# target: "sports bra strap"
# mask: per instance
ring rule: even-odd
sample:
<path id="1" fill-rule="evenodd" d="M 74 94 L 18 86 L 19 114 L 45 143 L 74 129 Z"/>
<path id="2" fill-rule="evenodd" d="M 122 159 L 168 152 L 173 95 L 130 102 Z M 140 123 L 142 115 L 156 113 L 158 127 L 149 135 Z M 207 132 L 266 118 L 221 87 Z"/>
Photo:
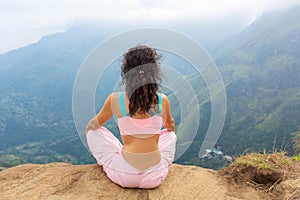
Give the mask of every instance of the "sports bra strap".
<path id="1" fill-rule="evenodd" d="M 124 92 L 120 92 L 119 95 L 120 108 L 121 110 L 122 116 L 126 116 L 126 112 L 124 100 Z"/>
<path id="2" fill-rule="evenodd" d="M 158 110 L 157 115 L 161 115 L 160 114 L 162 110 L 162 98 L 160 93 L 157 93 L 158 99 Z"/>

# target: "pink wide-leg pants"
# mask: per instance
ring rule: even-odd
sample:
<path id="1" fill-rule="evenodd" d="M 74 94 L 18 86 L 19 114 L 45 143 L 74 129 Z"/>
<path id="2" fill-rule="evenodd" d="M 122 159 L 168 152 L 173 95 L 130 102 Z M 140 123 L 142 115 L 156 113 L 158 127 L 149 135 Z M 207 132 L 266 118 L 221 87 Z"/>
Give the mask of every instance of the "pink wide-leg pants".
<path id="1" fill-rule="evenodd" d="M 154 188 L 159 186 L 166 179 L 168 172 L 169 167 L 174 159 L 176 142 L 177 138 L 174 132 L 164 129 L 160 131 L 159 143 L 158 144 L 161 155 L 161 159 L 159 163 L 146 169 L 142 171 L 134 167 L 124 160 L 121 152 L 123 146 L 117 138 L 108 130 L 104 127 L 94 130 L 89 130 L 87 134 L 87 142 L 90 150 L 100 166 L 102 166 L 104 171 L 107 175 L 110 180 L 119 185 L 123 187 L 134 188 Z"/>

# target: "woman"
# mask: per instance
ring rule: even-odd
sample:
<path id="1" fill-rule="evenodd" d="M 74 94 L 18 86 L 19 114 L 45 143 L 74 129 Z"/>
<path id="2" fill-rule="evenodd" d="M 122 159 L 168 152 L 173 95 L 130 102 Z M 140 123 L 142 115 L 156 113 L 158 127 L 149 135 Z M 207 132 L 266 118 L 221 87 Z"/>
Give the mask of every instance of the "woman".
<path id="1" fill-rule="evenodd" d="M 159 61 L 160 57 L 154 49 L 146 46 L 138 46 L 128 50 L 123 59 L 121 75 L 122 77 L 122 82 L 125 86 L 125 92 L 118 92 L 110 94 L 107 98 L 101 110 L 88 124 L 86 128 L 88 145 L 98 164 L 102 166 L 109 179 L 123 187 L 134 188 L 154 188 L 159 186 L 166 179 L 169 167 L 174 159 L 176 140 L 176 136 L 174 132 L 174 121 L 170 111 L 170 105 L 167 96 L 158 92 L 159 83 L 161 82 Z M 108 130 L 102 126 L 114 115 L 117 117 L 117 121 L 121 136 L 124 145 Z M 164 129 L 161 129 L 163 124 Z"/>

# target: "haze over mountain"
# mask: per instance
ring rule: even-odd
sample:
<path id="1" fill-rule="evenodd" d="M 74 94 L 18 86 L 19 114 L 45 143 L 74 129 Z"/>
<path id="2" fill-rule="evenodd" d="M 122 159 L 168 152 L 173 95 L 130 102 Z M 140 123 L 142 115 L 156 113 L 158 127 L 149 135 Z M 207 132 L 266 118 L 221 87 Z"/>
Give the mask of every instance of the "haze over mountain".
<path id="1" fill-rule="evenodd" d="M 244 0 L 242 3 L 235 0 L 215 0 L 211 1 L 199 0 L 154 0 L 150 1 L 140 0 L 129 0 L 131 1 L 116 0 L 112 1 L 108 0 L 99 1 L 63 0 L 58 1 L 48 0 L 41 1 L 29 0 L 25 2 L 21 2 L 17 0 L 1 1 L 0 11 L 1 27 L 0 25 L 1 38 L 0 53 L 5 53 L 9 51 L 38 41 L 42 36 L 67 30 L 70 26 L 79 22 L 94 21 L 98 24 L 108 24 L 118 27 L 124 25 L 128 28 L 151 26 L 152 27 L 170 27 L 177 30 L 181 29 L 184 25 L 194 21 L 197 28 L 202 27 L 201 33 L 214 30 L 216 36 L 224 36 L 225 32 L 219 30 L 228 27 L 228 22 L 235 27 L 240 26 L 245 26 L 264 13 L 274 10 L 280 10 L 287 9 L 295 5 L 299 4 L 299 0 Z M 203 24 L 211 24 L 210 28 L 201 25 Z"/>
<path id="2" fill-rule="evenodd" d="M 226 45 L 223 50 L 217 53 L 215 60 L 221 71 L 223 79 L 226 85 L 227 101 L 227 113 L 225 125 L 221 137 L 217 143 L 223 147 L 223 151 L 232 155 L 236 155 L 246 151 L 274 151 L 285 150 L 293 154 L 293 133 L 299 129 L 300 111 L 300 76 L 299 47 L 300 23 L 296 20 L 300 17 L 299 13 L 300 7 L 298 6 L 286 12 L 277 12 L 264 15 L 236 36 L 228 39 Z M 194 155 L 195 150 L 185 155 Z M 199 138 L 201 142 L 203 136 Z"/>
<path id="3" fill-rule="evenodd" d="M 231 155 L 241 154 L 247 150 L 263 150 L 284 149 L 293 154 L 291 134 L 299 128 L 300 114 L 300 82 L 299 37 L 300 29 L 299 16 L 300 6 L 287 11 L 271 13 L 264 15 L 239 33 L 232 29 L 219 29 L 224 32 L 223 36 L 201 34 L 201 29 L 195 24 L 186 24 L 182 30 L 187 30 L 186 35 L 198 35 L 194 38 L 208 48 L 220 69 L 226 86 L 227 100 L 228 109 L 224 128 L 220 139 L 217 144 L 221 146 L 224 152 Z M 95 46 L 112 34 L 120 31 L 124 27 L 106 27 L 86 25 L 80 25 L 63 32 L 44 37 L 37 43 L 0 55 L 0 166 L 7 167 L 27 162 L 40 163 L 56 161 L 70 162 L 75 164 L 84 163 L 93 163 L 93 159 L 83 146 L 76 132 L 72 116 L 72 90 L 77 70 L 84 59 Z M 190 148 L 177 162 L 190 164 L 205 165 L 198 157 L 198 152 L 210 119 L 210 103 L 204 83 L 198 75 L 186 75 L 189 79 L 201 102 L 201 121 L 198 134 Z M 116 75 L 98 84 L 102 94 L 96 93 L 97 109 L 120 76 Z M 183 72 L 188 68 L 186 64 L 182 59 L 175 63 L 176 58 L 169 54 L 163 62 Z M 115 126 L 111 122 L 108 126 L 117 131 Z M 173 105 L 176 105 L 176 100 L 170 95 Z M 179 113 L 174 109 L 175 119 Z M 224 41 L 224 36 L 232 36 Z M 118 67 L 118 59 L 113 66 Z"/>

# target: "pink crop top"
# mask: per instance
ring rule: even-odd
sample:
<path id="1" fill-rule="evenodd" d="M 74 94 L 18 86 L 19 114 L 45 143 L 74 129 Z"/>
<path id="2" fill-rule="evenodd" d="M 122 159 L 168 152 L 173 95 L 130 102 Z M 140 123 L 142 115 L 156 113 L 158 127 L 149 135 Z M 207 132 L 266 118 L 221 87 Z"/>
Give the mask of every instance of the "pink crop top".
<path id="1" fill-rule="evenodd" d="M 131 117 L 127 114 L 126 113 L 124 102 L 124 93 L 120 93 L 119 95 L 119 99 L 122 116 L 122 117 L 117 118 L 117 120 L 121 135 L 125 135 L 146 134 L 159 134 L 160 130 L 161 130 L 163 122 L 162 118 L 160 114 L 162 107 L 162 100 L 161 95 L 157 92 L 158 98 L 158 112 L 154 115 L 149 118 L 143 119 L 136 119 Z"/>

